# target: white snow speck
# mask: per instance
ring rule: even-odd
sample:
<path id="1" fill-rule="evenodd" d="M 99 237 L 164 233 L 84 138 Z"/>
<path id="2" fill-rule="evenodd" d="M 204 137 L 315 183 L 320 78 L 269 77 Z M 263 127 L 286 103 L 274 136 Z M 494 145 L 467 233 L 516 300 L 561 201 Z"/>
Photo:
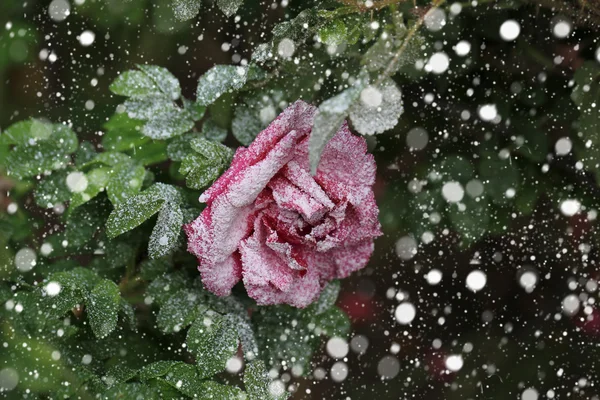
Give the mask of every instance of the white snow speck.
<path id="1" fill-rule="evenodd" d="M 409 236 L 405 236 L 401 238 L 396 242 L 396 252 L 399 258 L 403 260 L 408 260 L 414 257 L 417 252 L 417 246 L 418 246 L 416 241 L 413 237 Z"/>
<path id="2" fill-rule="evenodd" d="M 414 319 L 416 315 L 416 309 L 412 303 L 408 302 L 403 302 L 396 307 L 394 315 L 396 319 L 400 324 L 405 325 L 410 324 Z"/>
<path id="3" fill-rule="evenodd" d="M 444 184 L 442 188 L 442 194 L 446 201 L 451 203 L 455 203 L 459 202 L 463 199 L 464 195 L 464 190 L 462 186 L 459 182 L 451 181 Z"/>
<path id="4" fill-rule="evenodd" d="M 66 0 L 53 0 L 50 4 L 48 8 L 48 13 L 51 19 L 56 22 L 60 22 L 65 20 L 70 14 L 71 10 L 70 3 Z"/>
<path id="5" fill-rule="evenodd" d="M 288 59 L 292 57 L 295 51 L 295 45 L 294 41 L 288 38 L 283 38 L 279 43 L 277 49 L 279 55 L 284 58 Z"/>
<path id="6" fill-rule="evenodd" d="M 572 217 L 573 216 L 579 212 L 581 207 L 581 203 L 578 200 L 574 199 L 568 199 L 561 202 L 560 207 L 562 214 L 568 217 Z"/>
<path id="7" fill-rule="evenodd" d="M 66 184 L 70 191 L 74 193 L 78 193 L 82 192 L 86 190 L 88 185 L 88 181 L 86 175 L 82 172 L 75 171 L 77 172 L 72 172 L 67 175 L 66 180 Z"/>
<path id="8" fill-rule="evenodd" d="M 333 358 L 341 359 L 347 356 L 349 350 L 349 346 L 346 340 L 340 337 L 332 337 L 327 341 L 326 349 L 329 355 Z"/>
<path id="9" fill-rule="evenodd" d="M 445 364 L 446 368 L 450 371 L 455 372 L 459 371 L 463 366 L 464 362 L 462 356 L 460 355 L 449 355 L 445 360 Z"/>
<path id="10" fill-rule="evenodd" d="M 478 112 L 480 119 L 487 122 L 494 120 L 497 116 L 498 115 L 497 108 L 495 104 L 486 104 L 479 107 Z"/>
<path id="11" fill-rule="evenodd" d="M 435 74 L 441 74 L 445 72 L 449 68 L 450 62 L 449 58 L 447 54 L 443 52 L 437 52 L 432 55 L 429 60 L 424 69 L 428 72 L 432 72 Z"/>
<path id="12" fill-rule="evenodd" d="M 538 400 L 539 395 L 536 389 L 532 388 L 527 388 L 529 389 L 524 390 L 521 395 L 521 400 Z"/>
<path id="13" fill-rule="evenodd" d="M 440 283 L 442 279 L 442 273 L 440 270 L 436 269 L 432 269 L 427 273 L 426 278 L 428 284 L 432 285 L 436 285 Z"/>
<path id="14" fill-rule="evenodd" d="M 46 293 L 48 296 L 53 297 L 59 294 L 62 288 L 61 286 L 58 282 L 52 281 L 46 285 L 44 289 Z"/>
<path id="15" fill-rule="evenodd" d="M 468 41 L 464 40 L 460 40 L 454 47 L 455 53 L 459 56 L 465 56 L 469 53 L 471 49 L 471 45 Z"/>
<path id="16" fill-rule="evenodd" d="M 566 137 L 561 137 L 563 138 L 558 139 L 556 143 L 555 144 L 555 151 L 557 155 L 561 156 L 566 155 L 570 153 L 572 149 L 572 142 L 570 138 Z"/>
<path id="17" fill-rule="evenodd" d="M 78 38 L 81 45 L 85 47 L 90 46 L 95 40 L 95 33 L 89 30 L 86 30 L 82 32 Z"/>
<path id="18" fill-rule="evenodd" d="M 15 265 L 17 269 L 21 272 L 27 272 L 31 270 L 36 265 L 37 257 L 35 251 L 30 248 L 26 247 L 19 250 L 16 254 L 14 260 Z"/>
<path id="19" fill-rule="evenodd" d="M 579 310 L 580 306 L 580 302 L 578 297 L 574 294 L 570 294 L 563 299 L 562 304 L 562 309 L 563 313 L 569 316 L 572 316 L 576 314 Z"/>
<path id="20" fill-rule="evenodd" d="M 499 32 L 502 39 L 506 41 L 512 41 L 516 39 L 519 35 L 521 30 L 520 24 L 515 20 L 510 19 L 503 22 L 500 28 Z"/>
<path id="21" fill-rule="evenodd" d="M 480 270 L 472 270 L 468 275 L 466 279 L 466 285 L 471 291 L 476 292 L 481 290 L 485 287 L 487 280 L 486 274 Z"/>

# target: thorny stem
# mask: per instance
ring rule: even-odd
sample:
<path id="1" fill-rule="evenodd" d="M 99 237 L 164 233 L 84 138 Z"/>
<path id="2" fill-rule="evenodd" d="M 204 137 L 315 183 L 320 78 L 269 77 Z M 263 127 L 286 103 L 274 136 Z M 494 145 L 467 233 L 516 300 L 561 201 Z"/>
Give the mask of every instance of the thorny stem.
<path id="1" fill-rule="evenodd" d="M 428 13 L 424 13 L 416 22 L 411 28 L 408 32 L 402 44 L 386 68 L 377 80 L 376 85 L 381 84 L 385 78 L 390 77 L 393 73 L 399 61 L 401 56 L 402 56 L 411 40 L 417 32 L 424 22 L 425 17 Z M 429 11 L 437 8 L 443 4 L 446 0 L 434 0 L 431 7 Z"/>

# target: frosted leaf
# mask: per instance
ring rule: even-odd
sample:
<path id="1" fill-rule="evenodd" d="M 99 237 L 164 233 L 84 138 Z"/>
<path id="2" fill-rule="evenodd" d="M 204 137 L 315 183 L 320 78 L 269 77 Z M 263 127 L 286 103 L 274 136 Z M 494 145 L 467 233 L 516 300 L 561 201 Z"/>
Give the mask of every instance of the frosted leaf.
<path id="1" fill-rule="evenodd" d="M 58 124 L 53 125 L 34 120 L 30 120 L 10 126 L 5 133 L 0 136 L 0 144 L 14 145 L 4 159 L 0 159 L 0 163 L 4 165 L 9 175 L 13 175 L 17 177 L 25 177 L 37 175 L 45 172 L 64 168 L 71 160 L 69 155 L 78 149 L 78 139 L 74 132 L 66 125 Z"/>
<path id="2" fill-rule="evenodd" d="M 243 87 L 247 79 L 248 68 L 230 65 L 217 65 L 212 68 L 199 79 L 197 90 L 197 102 L 201 105 L 209 105 L 216 101 L 222 95 L 231 90 L 237 90 Z"/>
<path id="3" fill-rule="evenodd" d="M 182 21 L 189 20 L 195 17 L 199 12 L 203 0 L 173 0 L 173 8 L 174 14 L 177 19 Z"/>
<path id="4" fill-rule="evenodd" d="M 238 141 L 244 145 L 248 145 L 255 139 L 257 135 L 271 123 L 278 113 L 282 110 L 280 106 L 283 100 L 283 91 L 276 90 L 258 94 L 246 98 L 243 103 L 236 108 L 232 122 L 232 130 L 233 134 Z"/>
<path id="5" fill-rule="evenodd" d="M 259 355 L 259 349 L 254 332 L 247 316 L 246 310 L 244 309 L 242 314 L 234 314 L 230 313 L 225 316 L 236 330 L 241 343 L 243 352 L 246 359 L 251 360 L 255 358 Z"/>
<path id="6" fill-rule="evenodd" d="M 130 71 L 126 71 L 119 75 L 115 81 L 110 85 L 110 89 L 113 93 L 124 96 L 141 99 L 150 96 L 162 96 L 163 93 L 153 79 L 145 73 L 141 71 L 132 70 Z"/>
<path id="7" fill-rule="evenodd" d="M 363 57 L 362 62 L 366 69 L 373 72 L 382 71 L 389 67 L 396 54 L 404 43 L 404 38 L 400 35 L 382 35 L 372 47 L 368 49 Z M 414 65 L 415 61 L 423 54 L 422 47 L 425 43 L 425 39 L 417 33 L 410 40 L 397 60 L 392 66 L 391 75 L 396 73 L 407 67 Z"/>
<path id="8" fill-rule="evenodd" d="M 114 168 L 107 186 L 107 193 L 110 200 L 115 205 L 120 203 L 140 191 L 146 172 L 143 166 L 130 161 L 129 163 L 120 164 Z"/>
<path id="9" fill-rule="evenodd" d="M 244 385 L 248 394 L 249 400 L 283 400 L 287 399 L 289 395 L 284 391 L 279 391 L 278 388 L 272 387 L 273 382 L 270 378 L 262 361 L 255 361 L 248 364 L 244 373 Z"/>
<path id="10" fill-rule="evenodd" d="M 172 101 L 164 97 L 148 97 L 144 98 L 131 98 L 122 103 L 128 116 L 128 117 L 133 119 L 148 120 L 154 118 L 157 114 L 161 114 L 172 111 L 176 108 Z"/>
<path id="11" fill-rule="evenodd" d="M 179 193 L 173 186 L 157 183 L 143 192 L 127 199 L 127 200 L 117 205 L 109 217 L 107 224 L 107 234 L 111 239 L 138 226 L 160 210 L 164 203 L 178 204 L 182 201 Z"/>
<path id="12" fill-rule="evenodd" d="M 181 94 L 181 90 L 179 82 L 176 77 L 165 68 L 153 65 L 138 65 L 138 68 L 150 77 L 154 81 L 161 91 L 165 95 L 172 100 L 176 100 L 180 98 Z"/>
<path id="13" fill-rule="evenodd" d="M 217 0 L 217 4 L 221 10 L 225 15 L 229 17 L 236 13 L 236 12 L 243 2 L 243 0 Z"/>
<path id="14" fill-rule="evenodd" d="M 360 95 L 363 86 L 359 83 L 355 86 L 345 90 L 336 96 L 325 101 L 320 105 L 317 113 L 314 118 L 314 124 L 309 139 L 309 156 L 311 173 L 315 175 L 321 155 L 326 145 L 339 129 L 347 116 L 350 108 Z"/>
<path id="15" fill-rule="evenodd" d="M 167 301 L 163 304 L 159 310 L 156 321 L 160 330 L 165 333 L 171 333 L 176 332 L 187 327 L 207 309 L 206 306 L 200 306 L 200 298 L 199 294 L 187 289 L 182 289 L 170 296 Z"/>
<path id="16" fill-rule="evenodd" d="M 215 123 L 213 119 L 208 119 L 203 123 L 202 130 L 202 134 L 208 139 L 214 141 L 222 142 L 226 139 L 227 135 L 227 130 L 222 128 Z"/>
<path id="17" fill-rule="evenodd" d="M 182 134 L 191 130 L 194 126 L 194 122 L 188 118 L 190 116 L 185 110 L 175 107 L 173 109 L 160 113 L 146 123 L 142 129 L 142 133 L 150 138 L 159 140 L 168 138 Z"/>
<path id="18" fill-rule="evenodd" d="M 171 252 L 176 247 L 183 222 L 183 214 L 180 207 L 167 201 L 160 210 L 156 224 L 153 229 L 148 246 L 149 254 L 151 258 L 159 258 Z"/>
<path id="19" fill-rule="evenodd" d="M 238 347 L 237 333 L 235 329 L 227 319 L 215 313 L 204 318 L 198 318 L 192 325 L 188 332 L 186 340 L 187 347 L 191 353 L 195 356 L 197 362 L 198 372 L 201 378 L 209 377 L 224 370 L 227 362 L 236 352 Z"/>
<path id="20" fill-rule="evenodd" d="M 398 122 L 400 116 L 404 110 L 400 91 L 391 79 L 387 79 L 381 84 L 376 87 L 369 86 L 361 92 L 361 100 L 354 103 L 350 109 L 350 119 L 355 129 L 361 134 L 372 135 L 378 133 L 382 133 L 394 127 Z M 364 91 L 368 89 L 374 91 L 379 91 L 381 97 L 381 101 L 376 101 L 378 96 L 363 96 Z M 369 101 L 364 102 L 363 97 L 370 97 Z M 379 103 L 379 105 L 373 105 Z"/>
<path id="21" fill-rule="evenodd" d="M 96 337 L 101 338 L 108 336 L 115 328 L 117 323 L 118 311 L 120 307 L 120 294 L 117 285 L 112 281 L 105 279 L 96 285 L 87 296 L 86 303 L 91 327 Z"/>
<path id="22" fill-rule="evenodd" d="M 252 60 L 257 62 L 262 63 L 268 60 L 272 55 L 272 44 L 270 43 L 260 43 L 254 50 L 252 54 Z"/>

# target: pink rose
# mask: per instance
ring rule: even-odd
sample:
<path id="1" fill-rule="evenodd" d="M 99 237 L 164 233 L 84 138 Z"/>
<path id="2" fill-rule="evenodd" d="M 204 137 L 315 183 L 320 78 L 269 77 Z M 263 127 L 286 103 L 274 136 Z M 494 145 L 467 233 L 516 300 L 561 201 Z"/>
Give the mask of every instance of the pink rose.
<path id="1" fill-rule="evenodd" d="M 381 235 L 377 208 L 372 188 L 375 181 L 376 166 L 372 155 L 368 153 L 365 140 L 352 134 L 345 123 L 324 150 L 317 173 L 313 178 L 309 171 L 308 144 L 316 108 L 300 100 L 289 107 L 259 135 L 249 147 L 237 149 L 230 168 L 199 198 L 208 205 L 197 219 L 184 227 L 188 237 L 188 251 L 197 256 L 202 279 L 206 288 L 220 296 L 228 295 L 234 285 L 242 279 L 249 295 L 261 305 L 287 303 L 297 307 L 305 307 L 316 299 L 327 282 L 332 279 L 345 277 L 366 265 L 373 251 L 373 238 Z"/>

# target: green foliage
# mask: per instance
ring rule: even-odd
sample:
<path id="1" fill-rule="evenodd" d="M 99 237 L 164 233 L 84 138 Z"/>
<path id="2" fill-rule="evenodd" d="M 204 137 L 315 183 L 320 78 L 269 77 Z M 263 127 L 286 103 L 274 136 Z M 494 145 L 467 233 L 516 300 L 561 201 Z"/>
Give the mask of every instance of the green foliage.
<path id="1" fill-rule="evenodd" d="M 49 171 L 61 169 L 69 162 L 69 156 L 77 149 L 78 139 L 74 132 L 64 124 L 52 124 L 33 119 L 28 121 L 19 122 L 13 125 L 0 135 L 0 147 L 9 145 L 10 151 L 4 159 L 0 161 L 0 165 L 4 167 L 9 175 L 13 175 L 17 178 L 31 177 Z"/>
<path id="2" fill-rule="evenodd" d="M 198 319 L 193 323 L 188 332 L 186 341 L 187 347 L 196 359 L 199 374 L 201 378 L 206 378 L 224 370 L 226 362 L 235 354 L 238 346 L 238 339 L 236 330 L 227 319 L 217 314 L 207 314 L 203 317 Z"/>

